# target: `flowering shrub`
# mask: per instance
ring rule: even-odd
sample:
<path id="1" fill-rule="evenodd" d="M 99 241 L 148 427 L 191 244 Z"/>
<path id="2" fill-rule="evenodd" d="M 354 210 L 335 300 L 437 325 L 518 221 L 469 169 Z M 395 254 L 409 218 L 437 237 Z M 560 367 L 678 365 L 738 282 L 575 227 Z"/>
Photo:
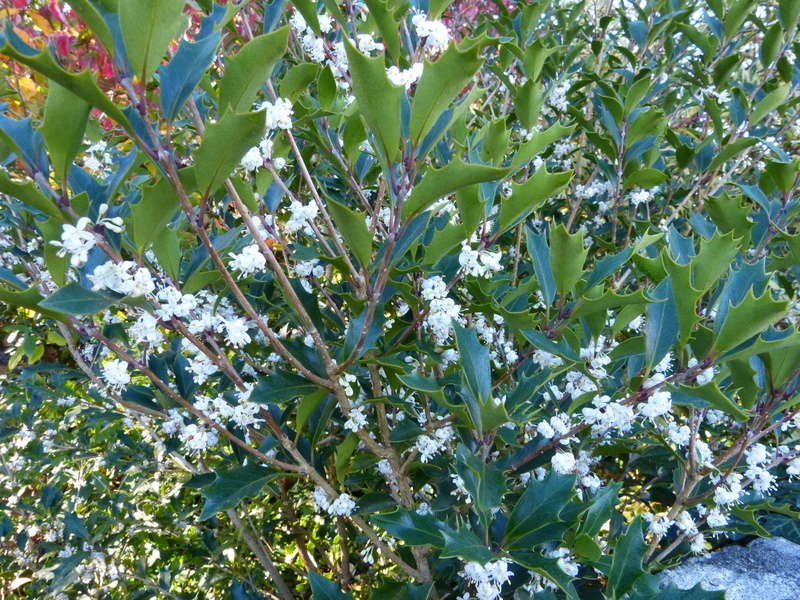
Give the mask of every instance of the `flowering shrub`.
<path id="1" fill-rule="evenodd" d="M 0 50 L 15 76 L 21 73 L 47 90 L 44 106 L 10 95 L 0 120 L 3 321 L 8 358 L 3 400 L 0 538 L 5 591 L 30 597 L 101 598 L 497 598 L 720 599 L 721 593 L 660 589 L 656 571 L 730 540 L 786 528 L 798 516 L 789 491 L 800 472 L 800 382 L 798 184 L 798 3 L 794 0 L 663 0 L 608 2 L 457 3 L 416 1 L 186 3 L 182 0 L 83 0 L 47 6 L 66 23 L 80 22 L 98 61 L 70 61 L 35 37 L 34 13 L 15 12 L 0 36 Z M 76 63 L 107 66 L 85 71 L 72 71 Z"/>

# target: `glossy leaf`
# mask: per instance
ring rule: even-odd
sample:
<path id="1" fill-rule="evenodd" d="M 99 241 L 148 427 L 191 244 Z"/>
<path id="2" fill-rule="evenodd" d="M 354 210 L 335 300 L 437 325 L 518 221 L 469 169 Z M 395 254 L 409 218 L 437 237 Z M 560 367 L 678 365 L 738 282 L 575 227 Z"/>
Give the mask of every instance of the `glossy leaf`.
<path id="1" fill-rule="evenodd" d="M 217 513 L 229 509 L 234 508 L 245 498 L 257 496 L 266 484 L 271 481 L 279 478 L 281 474 L 272 469 L 263 467 L 256 464 L 252 464 L 240 468 L 218 472 L 214 481 L 200 490 L 205 499 L 205 503 L 199 520 L 205 520 L 212 517 Z"/>
<path id="2" fill-rule="evenodd" d="M 348 246 L 356 257 L 361 265 L 366 268 L 370 263 L 372 254 L 372 236 L 366 224 L 366 217 L 352 209 L 341 204 L 331 199 L 327 199 L 327 206 L 336 225 Z"/>
<path id="3" fill-rule="evenodd" d="M 88 103 L 72 92 L 52 80 L 49 86 L 47 100 L 45 106 L 44 120 L 40 128 L 47 146 L 52 166 L 63 186 L 73 160 L 80 150 L 89 115 L 90 107 Z"/>
<path id="4" fill-rule="evenodd" d="M 168 121 L 173 121 L 213 60 L 222 35 L 218 30 L 194 43 L 182 40 L 177 51 L 168 64 L 158 67 L 160 86 L 160 99 L 163 113 Z"/>
<path id="5" fill-rule="evenodd" d="M 500 210 L 498 234 L 502 234 L 519 221 L 526 218 L 531 212 L 537 209 L 549 198 L 560 193 L 572 179 L 573 171 L 567 171 L 549 174 L 543 165 L 535 174 L 522 184 L 512 184 L 511 196 L 502 201 Z"/>
<path id="6" fill-rule="evenodd" d="M 82 287 L 76 283 L 70 283 L 38 303 L 42 308 L 61 313 L 76 315 L 94 314 L 104 310 L 118 301 L 117 297 L 107 294 L 93 291 Z"/>
<path id="7" fill-rule="evenodd" d="M 125 0 L 119 3 L 119 20 L 127 58 L 133 70 L 133 74 L 137 76 L 143 81 L 148 81 L 166 53 L 169 42 L 179 36 L 188 21 L 183 14 L 184 0 Z"/>

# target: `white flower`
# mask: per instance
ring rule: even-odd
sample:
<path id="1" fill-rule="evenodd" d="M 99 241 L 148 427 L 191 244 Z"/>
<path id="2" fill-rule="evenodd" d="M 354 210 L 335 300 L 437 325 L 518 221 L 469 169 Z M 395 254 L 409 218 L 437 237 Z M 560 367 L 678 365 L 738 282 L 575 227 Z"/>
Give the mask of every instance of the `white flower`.
<path id="1" fill-rule="evenodd" d="M 342 493 L 328 506 L 327 511 L 330 514 L 336 516 L 350 516 L 357 506 L 355 502 L 347 493 Z"/>
<path id="2" fill-rule="evenodd" d="M 228 319 L 224 321 L 225 332 L 227 341 L 234 346 L 240 347 L 250 343 L 251 339 L 250 335 L 247 332 L 248 326 L 243 318 L 236 318 L 234 319 Z"/>
<path id="3" fill-rule="evenodd" d="M 645 404 L 640 409 L 641 414 L 647 418 L 653 419 L 666 414 L 670 411 L 672 406 L 671 401 L 671 393 L 665 390 L 659 390 L 652 393 Z"/>
<path id="4" fill-rule="evenodd" d="M 261 151 L 256 145 L 248 150 L 246 154 L 241 159 L 240 163 L 243 168 L 248 171 L 254 171 L 263 166 L 263 159 Z"/>
<path id="5" fill-rule="evenodd" d="M 424 13 L 418 13 L 412 17 L 412 24 L 414 25 L 418 38 L 425 38 L 425 48 L 437 51 L 442 51 L 446 48 L 450 40 L 450 34 L 446 26 L 443 22 L 436 20 L 429 20 Z"/>
<path id="6" fill-rule="evenodd" d="M 158 344 L 162 342 L 164 338 L 163 334 L 158 329 L 158 319 L 148 313 L 143 313 L 129 329 L 129 333 L 136 343 L 143 343 Z"/>
<path id="7" fill-rule="evenodd" d="M 116 387 L 121 387 L 127 385 L 130 381 L 131 377 L 127 370 L 128 366 L 126 362 L 121 359 L 114 359 L 104 364 L 102 368 L 103 370 L 103 376 L 109 385 Z"/>
<path id="8" fill-rule="evenodd" d="M 264 269 L 266 265 L 266 260 L 263 254 L 261 253 L 257 244 L 251 244 L 242 248 L 242 252 L 238 254 L 232 253 L 229 255 L 232 259 L 229 265 L 232 269 L 237 270 L 243 275 L 250 275 Z"/>
<path id="9" fill-rule="evenodd" d="M 399 68 L 393 65 L 387 69 L 387 75 L 391 83 L 397 86 L 403 86 L 407 89 L 409 88 L 419 80 L 423 71 L 423 63 L 418 62 L 413 64 L 410 68 L 401 71 Z"/>
<path id="10" fill-rule="evenodd" d="M 354 433 L 366 427 L 367 423 L 367 417 L 365 413 L 366 406 L 362 404 L 354 404 L 351 408 L 348 418 L 344 425 L 344 429 L 354 432 Z"/>
<path id="11" fill-rule="evenodd" d="M 313 230 L 310 225 L 318 213 L 318 208 L 316 204 L 312 202 L 305 205 L 296 200 L 291 203 L 289 209 L 291 214 L 289 219 L 286 223 L 286 228 L 291 234 L 301 230 L 308 235 L 313 235 Z"/>
<path id="12" fill-rule="evenodd" d="M 563 474 L 569 474 L 575 470 L 576 462 L 574 455 L 568 452 L 556 452 L 551 459 L 551 466 L 556 473 Z"/>
<path id="13" fill-rule="evenodd" d="M 60 241 L 50 241 L 51 245 L 59 247 L 58 256 L 62 256 L 70 255 L 70 264 L 74 267 L 79 267 L 86 263 L 89 251 L 96 245 L 95 233 L 86 229 L 91 226 L 92 222 L 87 217 L 81 217 L 74 226 L 70 224 L 63 224 Z"/>
<path id="14" fill-rule="evenodd" d="M 265 126 L 267 130 L 280 129 L 284 129 L 289 130 L 292 126 L 292 122 L 291 118 L 293 114 L 292 103 L 288 100 L 283 98 L 279 98 L 273 103 L 266 101 L 261 104 L 259 109 L 265 109 Z"/>
<path id="15" fill-rule="evenodd" d="M 290 21 L 291 28 L 297 33 L 301 33 L 305 31 L 307 27 L 307 23 L 301 13 L 295 9 L 292 14 Z"/>
<path id="16" fill-rule="evenodd" d="M 193 423 L 186 426 L 181 433 L 181 439 L 190 451 L 197 452 L 202 452 L 214 446 L 218 441 L 218 436 L 215 430 L 205 428 Z"/>

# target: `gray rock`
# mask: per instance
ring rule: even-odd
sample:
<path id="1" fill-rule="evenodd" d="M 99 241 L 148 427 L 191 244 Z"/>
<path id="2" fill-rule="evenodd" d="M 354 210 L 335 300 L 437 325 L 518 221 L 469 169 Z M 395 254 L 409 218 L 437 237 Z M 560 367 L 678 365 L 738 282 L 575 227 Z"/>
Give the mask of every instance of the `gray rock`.
<path id="1" fill-rule="evenodd" d="M 693 558 L 678 566 L 662 573 L 662 578 L 682 589 L 689 589 L 699 583 L 708 591 L 726 591 L 726 600 L 800 600 L 800 545 L 779 537 L 756 539 L 747 546 L 729 546 L 705 556 Z"/>

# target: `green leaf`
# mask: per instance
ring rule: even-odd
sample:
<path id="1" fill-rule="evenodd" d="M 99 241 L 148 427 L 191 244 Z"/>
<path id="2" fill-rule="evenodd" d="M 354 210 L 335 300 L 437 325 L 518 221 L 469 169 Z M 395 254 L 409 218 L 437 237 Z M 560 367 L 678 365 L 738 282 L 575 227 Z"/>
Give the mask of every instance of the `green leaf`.
<path id="1" fill-rule="evenodd" d="M 369 10 L 369 15 L 374 19 L 381 37 L 386 46 L 390 56 L 396 59 L 400 57 L 402 50 L 400 36 L 400 28 L 392 13 L 392 4 L 387 2 L 387 0 L 364 0 Z"/>
<path id="2" fill-rule="evenodd" d="M 350 249 L 364 268 L 370 264 L 372 253 L 372 235 L 367 226 L 365 216 L 329 198 L 327 202 L 327 206 L 336 225 Z"/>
<path id="3" fill-rule="evenodd" d="M 765 117 L 777 109 L 787 98 L 791 90 L 791 83 L 783 83 L 774 90 L 766 95 L 754 108 L 750 116 L 750 125 L 753 126 L 759 123 Z"/>
<path id="4" fill-rule="evenodd" d="M 730 39 L 739 34 L 743 23 L 750 13 L 755 7 L 755 3 L 750 0 L 734 0 L 731 4 L 727 11 L 723 22 L 725 38 Z"/>
<path id="5" fill-rule="evenodd" d="M 568 135 L 574 131 L 576 126 L 564 126 L 559 123 L 556 123 L 544 131 L 536 134 L 528 141 L 520 145 L 512 161 L 512 168 L 515 169 L 531 160 L 538 154 L 546 149 L 557 140 Z"/>
<path id="6" fill-rule="evenodd" d="M 452 43 L 434 63 L 426 61 L 421 78 L 417 86 L 411 110 L 409 130 L 410 139 L 415 147 L 419 145 L 451 102 L 466 86 L 482 63 L 480 53 L 483 45 L 480 40 L 468 40 L 459 46 Z"/>
<path id="7" fill-rule="evenodd" d="M 648 364 L 652 366 L 659 363 L 678 339 L 679 333 L 677 308 L 672 293 L 672 285 L 671 278 L 667 277 L 656 287 L 652 294 L 653 301 L 647 305 L 647 317 L 645 331 L 646 353 Z"/>
<path id="8" fill-rule="evenodd" d="M 70 283 L 38 303 L 40 307 L 57 312 L 75 315 L 94 314 L 104 310 L 119 300 L 119 298 L 107 294 L 96 292 L 82 287 L 77 283 Z"/>
<path id="9" fill-rule="evenodd" d="M 335 467 L 337 480 L 340 484 L 344 484 L 345 471 L 350 459 L 357 447 L 359 440 L 357 434 L 351 433 L 345 437 L 344 441 L 337 446 L 335 458 Z"/>
<path id="10" fill-rule="evenodd" d="M 548 305 L 552 304 L 556 294 L 555 279 L 553 274 L 550 257 L 550 250 L 544 233 L 536 233 L 529 225 L 526 229 L 528 251 L 531 258 L 536 278 L 543 296 L 544 302 Z"/>
<path id="11" fill-rule="evenodd" d="M 622 486 L 622 482 L 614 482 L 600 489 L 591 500 L 590 506 L 586 513 L 584 520 L 580 528 L 580 532 L 592 537 L 598 534 L 605 523 L 609 521 L 615 508 L 619 502 L 619 492 Z"/>
<path id="12" fill-rule="evenodd" d="M 476 507 L 488 517 L 492 511 L 501 505 L 502 499 L 507 490 L 505 476 L 502 469 L 494 465 L 488 464 L 477 455 L 460 444 L 457 450 L 457 470 L 464 482 Z"/>
<path id="13" fill-rule="evenodd" d="M 475 328 L 466 329 L 454 323 L 457 350 L 462 360 L 464 377 L 475 398 L 482 404 L 488 402 L 491 396 L 491 368 L 488 348 L 480 343 Z"/>
<path id="14" fill-rule="evenodd" d="M 194 43 L 182 39 L 177 51 L 167 65 L 163 65 L 158 68 L 159 77 L 160 99 L 163 114 L 168 121 L 173 121 L 213 60 L 221 38 L 221 33 L 217 30 Z"/>
<path id="15" fill-rule="evenodd" d="M 524 537 L 537 532 L 554 523 L 560 522 L 560 514 L 574 494 L 575 475 L 561 475 L 551 471 L 543 480 L 531 479 L 527 487 L 515 505 L 509 517 L 504 540 L 508 542 Z"/>
<path id="16" fill-rule="evenodd" d="M 108 25 L 100 13 L 91 0 L 74 0 L 69 3 L 73 10 L 77 13 L 81 20 L 85 23 L 107 51 L 113 56 L 115 53 L 115 49 L 113 35 Z"/>
<path id="17" fill-rule="evenodd" d="M 766 68 L 774 61 L 783 42 L 783 33 L 780 22 L 776 22 L 766 32 L 763 37 L 761 45 L 761 55 L 762 65 Z"/>
<path id="18" fill-rule="evenodd" d="M 313 571 L 309 571 L 309 578 L 313 600 L 353 600 L 352 594 L 346 594 L 342 592 L 336 583 L 324 577 Z"/>
<path id="19" fill-rule="evenodd" d="M 0 286 L 0 301 L 12 307 L 22 307 L 30 309 L 43 315 L 43 316 L 53 318 L 61 321 L 64 317 L 63 313 L 46 309 L 39 306 L 43 298 L 36 287 L 33 286 L 21 291 L 10 291 Z"/>
<path id="20" fill-rule="evenodd" d="M 170 42 L 179 36 L 188 21 L 182 13 L 186 0 L 123 0 L 119 5 L 119 21 L 127 57 L 133 69 L 133 74 L 139 77 L 142 82 L 147 82 L 165 55 Z"/>
<path id="21" fill-rule="evenodd" d="M 264 111 L 239 114 L 229 111 L 216 123 L 212 124 L 206 129 L 204 139 L 195 154 L 195 171 L 199 190 L 204 197 L 216 191 L 239 163 L 246 152 L 260 141 L 265 127 Z"/>
<path id="22" fill-rule="evenodd" d="M 745 149 L 759 142 L 758 138 L 742 138 L 732 143 L 725 145 L 711 162 L 706 170 L 711 171 L 737 156 Z"/>
<path id="23" fill-rule="evenodd" d="M 223 114 L 227 111 L 244 112 L 249 110 L 259 91 L 271 75 L 275 64 L 285 53 L 287 49 L 289 27 L 285 26 L 268 34 L 257 36 L 245 44 L 237 53 L 226 60 L 224 74 L 220 82 L 219 113 Z"/>
<path id="24" fill-rule="evenodd" d="M 712 348 L 713 353 L 720 354 L 733 348 L 764 331 L 783 317 L 788 307 L 788 301 L 777 301 L 773 299 L 769 290 L 759 297 L 755 297 L 751 288 L 742 301 L 737 305 L 731 305 L 722 325 L 716 325 L 715 338 Z"/>
<path id="25" fill-rule="evenodd" d="M 714 408 L 732 416 L 739 421 L 747 421 L 751 415 L 737 405 L 721 391 L 716 383 L 712 381 L 701 386 L 689 386 L 685 385 L 675 386 L 682 393 L 705 401 Z"/>
<path id="26" fill-rule="evenodd" d="M 391 513 L 373 515 L 370 520 L 375 524 L 389 532 L 394 537 L 402 540 L 411 546 L 430 545 L 441 549 L 444 544 L 443 536 L 439 533 L 438 521 L 432 515 L 419 515 L 415 510 L 400 509 Z"/>
<path id="27" fill-rule="evenodd" d="M 152 241 L 152 249 L 158 263 L 173 280 L 179 280 L 180 276 L 179 270 L 180 262 L 180 241 L 179 234 L 177 230 L 164 227 L 159 235 Z"/>
<path id="28" fill-rule="evenodd" d="M 543 164 L 524 184 L 512 184 L 512 191 L 511 196 L 503 200 L 500 207 L 498 235 L 508 230 L 521 220 L 526 218 L 532 211 L 538 209 L 549 197 L 559 194 L 571 180 L 573 175 L 573 171 L 567 171 L 549 174 Z"/>
<path id="29" fill-rule="evenodd" d="M 446 528 L 441 531 L 444 541 L 444 548 L 440 554 L 441 558 L 458 557 L 466 561 L 474 561 L 483 564 L 491 560 L 495 557 L 495 553 L 490 550 L 486 546 L 475 533 L 467 529 L 454 530 Z"/>
<path id="30" fill-rule="evenodd" d="M 165 178 L 161 178 L 152 185 L 142 187 L 141 201 L 131 205 L 131 213 L 129 219 L 130 225 L 128 229 L 140 257 L 155 239 L 163 235 L 166 228 L 180 206 L 178 196 L 171 182 Z"/>
<path id="31" fill-rule="evenodd" d="M 705 292 L 711 289 L 718 280 L 729 270 L 731 263 L 738 252 L 740 240 L 734 237 L 735 232 L 731 231 L 723 235 L 716 230 L 711 240 L 703 238 L 697 256 L 692 259 L 692 282 L 697 289 Z"/>
<path id="32" fill-rule="evenodd" d="M 45 263 L 50 274 L 57 285 L 62 286 L 66 284 L 66 274 L 69 264 L 69 256 L 58 256 L 59 248 L 49 243 L 60 239 L 63 224 L 62 219 L 50 216 L 46 221 L 39 221 L 38 225 L 45 241 L 43 251 Z"/>
<path id="33" fill-rule="evenodd" d="M 628 115 L 637 107 L 650 89 L 652 83 L 649 77 L 645 76 L 635 81 L 630 87 L 626 93 L 625 97 L 624 108 L 625 114 Z"/>
<path id="34" fill-rule="evenodd" d="M 510 171 L 506 168 L 498 168 L 484 165 L 464 163 L 459 157 L 455 159 L 440 169 L 431 168 L 423 178 L 413 189 L 410 196 L 403 205 L 402 214 L 404 220 L 408 220 L 425 210 L 439 199 L 462 188 L 473 184 L 501 179 Z"/>
<path id="35" fill-rule="evenodd" d="M 638 169 L 624 176 L 624 185 L 628 188 L 632 187 L 651 188 L 662 184 L 668 179 L 668 175 L 661 171 L 651 168 Z"/>
<path id="36" fill-rule="evenodd" d="M 261 378 L 252 391 L 251 396 L 252 401 L 263 403 L 278 404 L 290 401 L 300 396 L 306 396 L 320 390 L 318 386 L 298 375 L 284 371 L 278 371 L 271 375 Z"/>
<path id="37" fill-rule="evenodd" d="M 521 566 L 546 578 L 556 584 L 566 595 L 569 600 L 577 600 L 579 597 L 572 582 L 572 578 L 562 570 L 556 558 L 548 558 L 537 552 L 515 552 L 510 555 L 513 561 Z"/>
<path id="38" fill-rule="evenodd" d="M 559 295 L 563 297 L 567 295 L 582 276 L 584 263 L 589 249 L 584 247 L 582 230 L 572 235 L 567 231 L 562 223 L 556 227 L 551 228 L 549 237 L 550 245 L 550 261 L 555 284 Z"/>
<path id="39" fill-rule="evenodd" d="M 367 57 L 352 46 L 348 39 L 344 40 L 352 82 L 353 92 L 358 102 L 358 108 L 367 126 L 375 135 L 383 155 L 390 164 L 394 162 L 400 150 L 401 122 L 401 99 L 404 94 L 404 88 L 395 86 L 390 82 L 386 73 L 383 55 L 373 58 Z"/>
<path id="40" fill-rule="evenodd" d="M 53 168 L 60 181 L 65 185 L 66 179 L 73 160 L 80 149 L 90 110 L 89 104 L 75 94 L 54 81 L 50 81 L 45 106 L 43 123 L 40 128 L 45 140 Z"/>
<path id="41" fill-rule="evenodd" d="M 58 220 L 64 221 L 64 217 L 52 199 L 42 194 L 32 182 L 28 181 L 21 183 L 11 181 L 5 169 L 0 169 L 0 192 L 8 195 L 40 211 L 45 213 Z"/>
<path id="42" fill-rule="evenodd" d="M 29 46 L 17 36 L 9 22 L 6 26 L 4 35 L 0 35 L 0 54 L 5 54 L 56 82 L 101 111 L 131 132 L 130 123 L 120 109 L 100 89 L 92 72 L 88 69 L 77 74 L 70 73 L 63 69 L 53 55 L 49 48 L 40 52 L 36 49 Z"/>
<path id="43" fill-rule="evenodd" d="M 236 507 L 242 499 L 258 495 L 266 484 L 281 477 L 281 474 L 273 469 L 263 467 L 256 464 L 251 464 L 243 467 L 217 473 L 214 481 L 200 490 L 206 500 L 200 517 L 201 521 L 210 518 L 219 512 Z"/>
<path id="44" fill-rule="evenodd" d="M 642 530 L 641 517 L 636 517 L 629 525 L 625 534 L 617 543 L 613 551 L 611 568 L 608 574 L 608 586 L 614 599 L 619 599 L 633 589 L 637 581 L 645 572 L 642 566 L 647 545 L 644 541 Z"/>
<path id="45" fill-rule="evenodd" d="M 651 136 L 660 137 L 667 123 L 664 113 L 660 110 L 655 108 L 651 108 L 640 113 L 634 121 L 630 124 L 625 137 L 625 145 L 628 149 L 636 142 L 646 137 Z"/>

